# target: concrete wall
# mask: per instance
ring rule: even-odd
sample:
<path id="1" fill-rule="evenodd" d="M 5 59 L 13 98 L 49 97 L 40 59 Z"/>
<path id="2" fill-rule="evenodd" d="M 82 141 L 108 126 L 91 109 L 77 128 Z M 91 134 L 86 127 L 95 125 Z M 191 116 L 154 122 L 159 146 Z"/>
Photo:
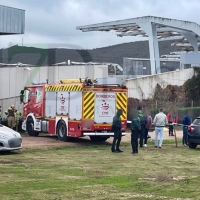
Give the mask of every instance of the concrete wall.
<path id="1" fill-rule="evenodd" d="M 20 110 L 22 105 L 20 105 L 18 96 L 20 95 L 20 91 L 27 85 L 30 85 L 32 81 L 39 82 L 45 82 L 47 78 L 50 83 L 56 83 L 60 79 L 65 79 L 84 78 L 88 77 L 93 78 L 104 78 L 108 77 L 108 65 L 74 65 L 72 66 L 59 66 L 29 67 L 31 70 L 26 69 L 22 67 L 0 67 L 0 104 L 2 107 L 4 112 L 7 107 L 15 103 L 16 108 Z"/>
<path id="2" fill-rule="evenodd" d="M 140 77 L 126 80 L 126 84 L 128 88 L 128 97 L 136 98 L 141 100 L 144 99 L 150 98 L 153 96 L 155 87 L 156 87 L 157 83 L 163 88 L 164 88 L 168 85 L 175 85 L 180 86 L 182 85 L 189 79 L 194 75 L 194 69 L 192 68 L 188 68 L 190 69 L 185 69 L 177 71 L 174 71 L 156 75 L 152 75 L 144 77 Z"/>

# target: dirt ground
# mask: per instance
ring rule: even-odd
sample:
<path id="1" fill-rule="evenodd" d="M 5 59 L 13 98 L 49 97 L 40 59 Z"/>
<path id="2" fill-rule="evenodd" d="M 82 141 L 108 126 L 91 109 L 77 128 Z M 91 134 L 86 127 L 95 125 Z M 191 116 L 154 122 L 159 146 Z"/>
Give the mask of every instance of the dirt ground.
<path id="1" fill-rule="evenodd" d="M 31 137 L 26 134 L 21 134 L 23 139 L 22 138 L 23 145 L 23 149 L 35 149 L 40 148 L 59 147 L 68 146 L 68 147 L 72 146 L 76 147 L 78 146 L 82 146 L 90 144 L 95 144 L 88 138 L 90 137 L 76 138 L 72 139 L 68 142 L 63 142 L 58 140 L 56 136 L 42 135 L 42 134 L 37 137 Z M 124 135 L 122 138 L 122 142 L 129 142 L 131 138 L 130 133 L 127 133 L 125 137 Z M 168 132 L 167 129 L 164 133 L 164 140 L 175 139 L 175 137 L 174 136 L 170 136 L 169 137 Z M 182 131 L 176 131 L 177 138 L 182 138 Z M 150 136 L 151 134 L 151 139 L 149 140 L 154 140 L 154 132 L 149 132 Z M 105 142 L 108 144 L 112 142 L 112 138 L 110 138 Z"/>

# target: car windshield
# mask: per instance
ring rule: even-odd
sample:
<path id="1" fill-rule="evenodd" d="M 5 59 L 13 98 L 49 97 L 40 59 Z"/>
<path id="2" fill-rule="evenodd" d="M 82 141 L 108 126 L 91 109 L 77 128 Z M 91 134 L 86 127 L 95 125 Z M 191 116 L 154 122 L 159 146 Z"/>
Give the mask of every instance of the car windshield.
<path id="1" fill-rule="evenodd" d="M 194 120 L 193 124 L 196 125 L 200 125 L 200 119 L 198 118 Z"/>

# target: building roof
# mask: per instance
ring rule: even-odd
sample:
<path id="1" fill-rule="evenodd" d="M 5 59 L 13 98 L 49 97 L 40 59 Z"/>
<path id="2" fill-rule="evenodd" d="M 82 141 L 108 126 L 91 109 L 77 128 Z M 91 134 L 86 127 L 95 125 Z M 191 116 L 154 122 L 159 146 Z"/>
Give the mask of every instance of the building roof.
<path id="1" fill-rule="evenodd" d="M 167 57 L 167 56 L 163 58 L 160 58 L 160 62 L 166 62 L 164 61 L 169 62 L 180 62 L 180 59 L 178 59 L 179 57 L 178 58 L 174 57 Z M 124 57 L 129 60 L 140 61 L 150 61 L 150 58 L 132 58 Z"/>
<path id="2" fill-rule="evenodd" d="M 185 21 L 181 20 L 166 18 L 151 16 L 143 16 L 145 17 L 140 17 L 122 20 L 101 23 L 88 25 L 84 26 L 79 26 L 75 29 L 85 32 L 92 31 L 103 31 L 107 32 L 111 31 L 115 31 L 118 37 L 131 36 L 135 36 L 148 37 L 147 33 L 140 25 L 147 22 L 151 22 L 156 24 L 156 28 L 158 41 L 163 41 L 168 40 L 172 41 L 172 45 L 177 46 L 179 51 L 193 51 L 195 47 L 194 47 L 192 40 L 196 42 L 198 46 L 198 49 L 200 49 L 200 25 L 194 22 Z"/>

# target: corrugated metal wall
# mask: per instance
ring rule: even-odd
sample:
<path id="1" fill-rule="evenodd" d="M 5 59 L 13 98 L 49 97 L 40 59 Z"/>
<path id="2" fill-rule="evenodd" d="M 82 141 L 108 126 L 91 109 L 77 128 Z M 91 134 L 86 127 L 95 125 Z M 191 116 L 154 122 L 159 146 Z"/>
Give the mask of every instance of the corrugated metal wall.
<path id="1" fill-rule="evenodd" d="M 25 11 L 20 9 L 13 8 L 0 5 L 0 33 L 3 34 L 23 34 L 25 31 Z"/>

